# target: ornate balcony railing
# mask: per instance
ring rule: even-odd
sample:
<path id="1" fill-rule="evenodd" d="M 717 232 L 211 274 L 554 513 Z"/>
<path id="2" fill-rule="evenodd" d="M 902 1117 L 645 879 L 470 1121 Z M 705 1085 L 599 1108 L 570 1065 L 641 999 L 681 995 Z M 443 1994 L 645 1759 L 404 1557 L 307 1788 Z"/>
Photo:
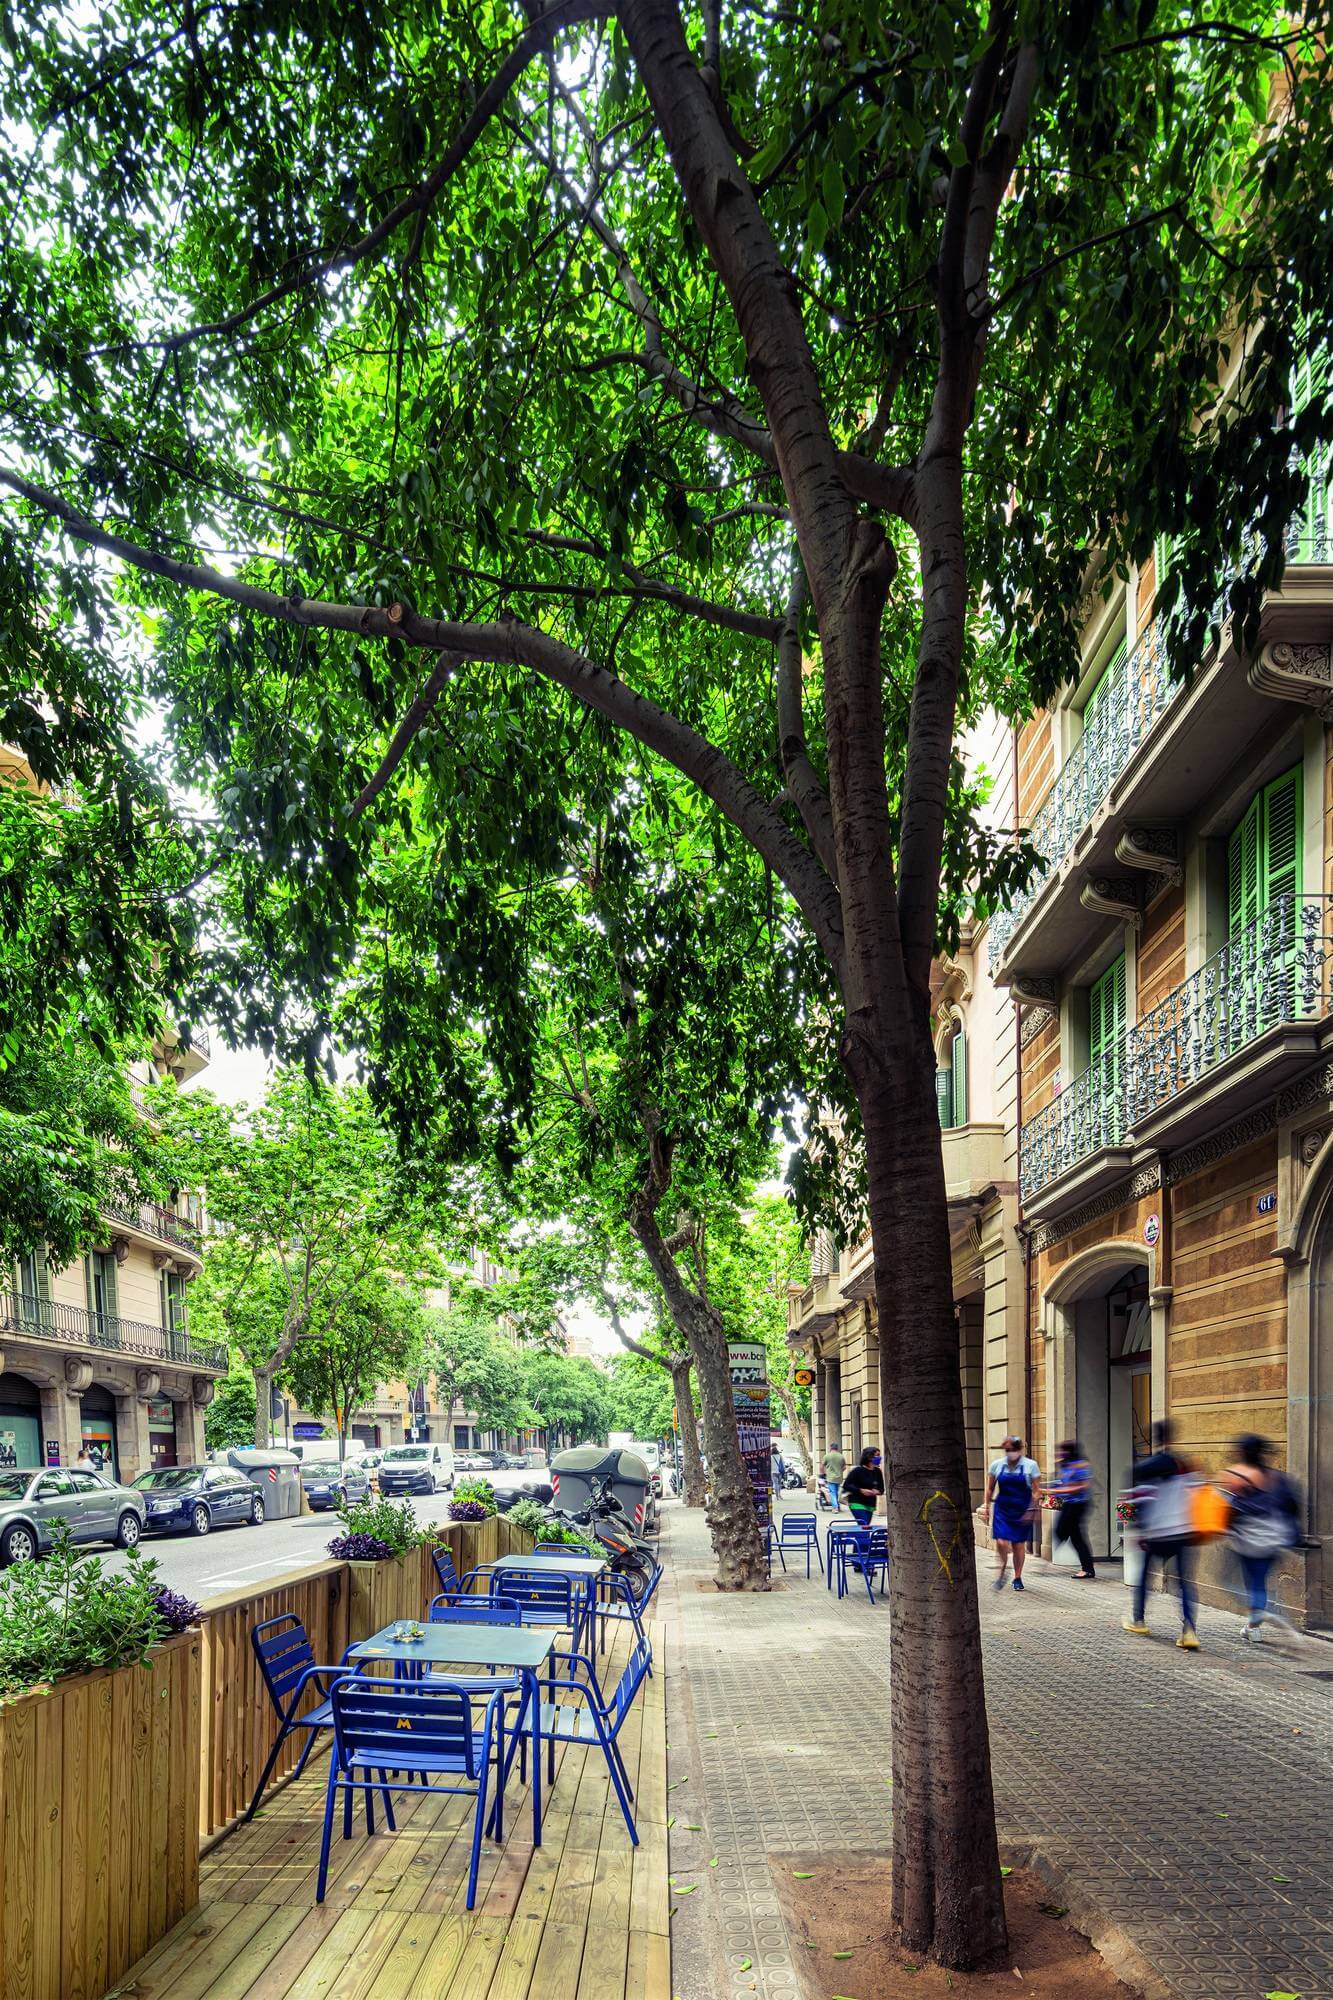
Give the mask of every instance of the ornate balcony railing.
<path id="1" fill-rule="evenodd" d="M 1233 937 L 1196 972 L 1135 1026 L 1127 1081 L 1127 1116 L 1133 1128 L 1185 1089 L 1272 1028 L 1321 1018 L 1330 1011 L 1333 958 L 1333 901 L 1325 897 L 1282 898 Z"/>
<path id="2" fill-rule="evenodd" d="M 1274 1028 L 1321 1020 L 1333 1012 L 1333 899 L 1325 897 L 1281 898 L 1236 935 L 1023 1128 L 1020 1144 L 1020 1188 L 1025 1200 L 1100 1149 L 1130 1143 L 1136 1129 L 1186 1089 Z"/>
<path id="3" fill-rule="evenodd" d="M 107 1203 L 102 1212 L 109 1220 L 121 1222 L 139 1231 L 178 1245 L 196 1256 L 200 1255 L 201 1233 L 193 1223 L 162 1204 L 146 1203 Z"/>
<path id="4" fill-rule="evenodd" d="M 1125 1143 L 1125 1109 L 1124 1086 L 1128 1038 L 1123 1036 L 1022 1128 L 1020 1147 L 1020 1192 L 1024 1201 L 1094 1152 Z"/>
<path id="5" fill-rule="evenodd" d="M 1057 776 L 1029 830 L 1029 841 L 1039 859 L 1030 883 L 990 920 L 989 963 L 997 965 L 1010 939 L 1033 906 L 1050 874 L 1063 860 L 1136 751 L 1182 691 L 1183 683 L 1172 676 L 1167 657 L 1162 620 L 1154 620 L 1125 660 L 1110 672 L 1083 734 Z M 1319 505 L 1313 488 L 1310 503 L 1289 525 L 1285 554 L 1290 564 L 1333 564 L 1333 488 Z M 1225 591 L 1239 569 L 1233 565 L 1224 575 L 1214 616 L 1219 622 L 1224 614 Z M 1240 567 L 1247 561 L 1249 550 L 1242 550 Z"/>
<path id="6" fill-rule="evenodd" d="M 73 1347 L 119 1353 L 132 1357 L 225 1373 L 228 1363 L 226 1343 L 197 1340 L 184 1328 L 166 1328 L 105 1314 L 93 1314 L 72 1306 L 22 1293 L 0 1291 L 0 1334 L 54 1342 Z"/>

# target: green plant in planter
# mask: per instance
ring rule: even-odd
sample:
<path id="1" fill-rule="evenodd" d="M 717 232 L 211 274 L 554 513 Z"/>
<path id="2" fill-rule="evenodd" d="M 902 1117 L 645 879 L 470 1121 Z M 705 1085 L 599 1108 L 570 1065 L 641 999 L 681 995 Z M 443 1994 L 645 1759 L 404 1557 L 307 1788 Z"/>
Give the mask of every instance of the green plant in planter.
<path id="1" fill-rule="evenodd" d="M 0 1701 L 81 1673 L 146 1663 L 153 1645 L 197 1619 L 198 1607 L 166 1590 L 159 1580 L 157 1561 L 133 1551 L 122 1574 L 109 1574 L 99 1557 L 79 1554 L 65 1526 L 54 1527 L 50 1551 L 44 1561 L 16 1564 L 0 1580 Z"/>
<path id="2" fill-rule="evenodd" d="M 517 1502 L 507 1511 L 506 1518 L 510 1524 L 539 1538 L 543 1529 L 551 1524 L 545 1509 L 538 1501 L 526 1499 Z"/>
<path id="3" fill-rule="evenodd" d="M 494 1488 L 484 1477 L 475 1476 L 457 1481 L 450 1505 L 450 1519 L 459 1522 L 478 1522 L 493 1516 L 497 1512 Z"/>
<path id="4" fill-rule="evenodd" d="M 329 1540 L 328 1551 L 331 1556 L 345 1560 L 387 1560 L 401 1558 L 422 1544 L 428 1538 L 418 1524 L 410 1502 L 395 1503 L 383 1497 L 343 1506 L 338 1511 L 338 1518 L 343 1525 L 343 1532 Z"/>
<path id="5" fill-rule="evenodd" d="M 589 1535 L 577 1529 L 569 1528 L 558 1522 L 544 1518 L 540 1527 L 536 1532 L 537 1545 L 545 1547 L 560 1546 L 581 1550 L 592 1556 L 602 1556 L 604 1552 L 600 1544 Z"/>

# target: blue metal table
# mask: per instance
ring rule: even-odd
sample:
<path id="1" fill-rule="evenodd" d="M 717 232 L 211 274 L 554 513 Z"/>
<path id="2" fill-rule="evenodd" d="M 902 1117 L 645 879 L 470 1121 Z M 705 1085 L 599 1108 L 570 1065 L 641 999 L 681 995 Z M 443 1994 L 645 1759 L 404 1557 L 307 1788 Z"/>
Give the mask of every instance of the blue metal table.
<path id="1" fill-rule="evenodd" d="M 604 1557 L 567 1557 L 535 1552 L 529 1555 L 506 1555 L 485 1566 L 489 1573 L 498 1574 L 532 1568 L 567 1574 L 580 1583 L 583 1608 L 581 1624 L 591 1632 L 596 1598 L 596 1581 L 610 1566 Z M 578 1651 L 579 1631 L 573 1634 L 574 1649 Z"/>
<path id="2" fill-rule="evenodd" d="M 541 1709 L 539 1671 L 548 1659 L 554 1644 L 554 1633 L 535 1627 L 504 1625 L 436 1623 L 423 1625 L 420 1641 L 405 1641 L 396 1637 L 400 1626 L 411 1621 L 398 1621 L 349 1649 L 348 1660 L 367 1663 L 384 1661 L 411 1666 L 423 1671 L 427 1665 L 504 1667 L 519 1674 L 524 1690 L 516 1729 L 524 1727 L 524 1717 L 530 1703 L 533 1759 L 533 1846 L 541 1842 L 541 1782 L 540 1777 Z"/>

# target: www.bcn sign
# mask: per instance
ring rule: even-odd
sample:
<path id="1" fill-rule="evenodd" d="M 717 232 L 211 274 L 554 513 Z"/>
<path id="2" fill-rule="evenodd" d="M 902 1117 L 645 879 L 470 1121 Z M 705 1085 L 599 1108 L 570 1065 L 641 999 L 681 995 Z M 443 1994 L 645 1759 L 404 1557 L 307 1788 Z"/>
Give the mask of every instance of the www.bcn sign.
<path id="1" fill-rule="evenodd" d="M 731 1342 L 729 1346 L 729 1367 L 739 1440 L 757 1507 L 767 1518 L 770 1502 L 771 1474 L 771 1412 L 766 1350 L 761 1343 Z"/>

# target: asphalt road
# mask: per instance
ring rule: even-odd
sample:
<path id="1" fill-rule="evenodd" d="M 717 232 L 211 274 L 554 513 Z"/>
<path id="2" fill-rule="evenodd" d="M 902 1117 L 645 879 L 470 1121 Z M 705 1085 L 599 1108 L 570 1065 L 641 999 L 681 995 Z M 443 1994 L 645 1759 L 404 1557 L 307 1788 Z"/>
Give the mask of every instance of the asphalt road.
<path id="1" fill-rule="evenodd" d="M 329 1538 L 340 1530 L 336 1513 L 322 1512 L 287 1520 L 267 1520 L 262 1526 L 217 1528 L 203 1538 L 177 1534 L 145 1536 L 141 1548 L 157 1560 L 162 1582 L 198 1601 L 219 1593 L 261 1584 L 267 1577 L 323 1558 Z M 424 1524 L 448 1518 L 449 1494 L 443 1492 L 429 1498 L 424 1496 L 411 1501 L 419 1521 Z M 123 1567 L 124 1556 L 93 1543 L 89 1551 L 104 1557 L 112 1569 Z"/>

